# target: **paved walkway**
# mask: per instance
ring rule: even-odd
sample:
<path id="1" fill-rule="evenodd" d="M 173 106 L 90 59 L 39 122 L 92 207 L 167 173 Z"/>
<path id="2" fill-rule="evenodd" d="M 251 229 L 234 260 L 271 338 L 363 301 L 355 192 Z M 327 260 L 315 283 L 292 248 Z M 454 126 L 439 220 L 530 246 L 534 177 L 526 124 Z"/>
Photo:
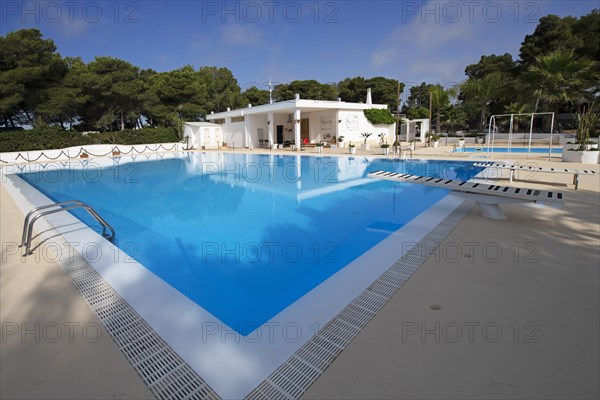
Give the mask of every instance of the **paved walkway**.
<path id="1" fill-rule="evenodd" d="M 482 218 L 475 207 L 382 310 L 305 394 L 305 399 L 358 398 L 446 399 L 451 398 L 494 399 L 586 398 L 600 398 L 599 341 L 599 271 L 600 225 L 598 191 L 567 191 L 567 203 L 561 210 L 517 205 L 502 207 L 511 220 L 493 221 Z"/>
<path id="2" fill-rule="evenodd" d="M 2 334 L 0 345 L 0 399 L 11 399 L 55 398 L 60 399 L 140 399 L 154 398 L 141 379 L 131 367 L 63 270 L 53 259 L 51 251 L 43 247 L 36 250 L 36 254 L 22 259 L 22 249 L 17 249 L 21 234 L 23 215 L 3 186 L 0 185 L 1 220 L 0 227 L 0 315 Z"/>
<path id="3" fill-rule="evenodd" d="M 503 207 L 510 221 L 493 221 L 482 218 L 475 207 L 383 309 L 307 392 L 305 398 L 599 398 L 599 259 L 600 237 L 599 182 L 597 177 L 581 176 L 580 191 L 572 191 L 572 176 L 557 174 L 536 174 L 528 183 L 514 182 L 520 186 L 561 189 L 566 193 L 566 205 L 561 209 L 516 205 Z M 15 247 L 20 235 L 23 216 L 2 186 L 0 190 L 1 216 L 0 318 L 2 323 L 0 398 L 148 398 L 152 397 L 78 293 L 59 265 L 47 258 L 21 258 Z M 417 155 L 448 158 L 447 153 L 431 148 L 417 150 Z M 535 162 L 541 166 L 563 166 L 536 158 Z"/>

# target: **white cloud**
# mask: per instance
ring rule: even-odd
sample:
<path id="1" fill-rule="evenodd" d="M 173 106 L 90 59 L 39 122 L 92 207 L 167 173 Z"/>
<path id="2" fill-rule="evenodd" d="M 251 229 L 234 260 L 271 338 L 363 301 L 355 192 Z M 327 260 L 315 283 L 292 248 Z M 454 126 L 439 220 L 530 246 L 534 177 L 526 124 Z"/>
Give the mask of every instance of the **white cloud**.
<path id="1" fill-rule="evenodd" d="M 467 57 L 452 58 L 452 56 L 438 57 L 433 61 L 430 59 L 412 59 L 407 60 L 404 72 L 405 81 L 414 81 L 414 84 L 418 84 L 423 81 L 434 83 L 438 83 L 447 88 L 459 83 L 462 79 L 460 78 L 464 72 L 465 66 L 473 62 Z"/>
<path id="2" fill-rule="evenodd" d="M 94 24 L 86 21 L 81 18 L 75 18 L 71 21 L 66 19 L 56 24 L 58 32 L 64 36 L 69 37 L 78 37 L 82 35 L 88 31 L 90 27 L 93 28 L 96 26 Z"/>
<path id="3" fill-rule="evenodd" d="M 404 62 L 407 58 L 414 59 L 430 58 L 437 51 L 445 49 L 451 46 L 454 48 L 471 45 L 473 40 L 477 40 L 477 33 L 473 24 L 460 21 L 456 23 L 434 22 L 424 22 L 416 18 L 409 23 L 393 30 L 371 54 L 370 61 L 372 67 L 377 68 L 397 62 Z"/>
<path id="4" fill-rule="evenodd" d="M 386 47 L 379 49 L 375 50 L 371 55 L 371 65 L 376 68 L 389 64 L 393 63 L 399 59 L 400 53 L 397 48 L 391 47 Z"/>
<path id="5" fill-rule="evenodd" d="M 222 27 L 220 31 L 222 43 L 232 45 L 243 45 L 258 46 L 265 42 L 263 40 L 264 37 L 263 32 L 255 25 L 227 24 Z"/>

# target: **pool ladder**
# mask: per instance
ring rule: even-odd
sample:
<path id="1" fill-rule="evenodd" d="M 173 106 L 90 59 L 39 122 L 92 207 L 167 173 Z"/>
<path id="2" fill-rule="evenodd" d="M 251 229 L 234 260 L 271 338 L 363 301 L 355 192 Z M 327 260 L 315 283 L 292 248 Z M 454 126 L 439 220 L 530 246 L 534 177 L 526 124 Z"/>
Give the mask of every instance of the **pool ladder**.
<path id="1" fill-rule="evenodd" d="M 84 209 L 102 225 L 102 236 L 112 242 L 115 237 L 115 229 L 107 222 L 90 206 L 78 200 L 70 200 L 62 202 L 37 207 L 31 210 L 25 217 L 20 247 L 25 246 L 25 252 L 24 256 L 30 255 L 34 252 L 30 249 L 32 239 L 33 227 L 36 221 L 43 216 L 47 215 L 79 208 Z M 110 236 L 107 232 L 107 228 L 110 232 Z"/>

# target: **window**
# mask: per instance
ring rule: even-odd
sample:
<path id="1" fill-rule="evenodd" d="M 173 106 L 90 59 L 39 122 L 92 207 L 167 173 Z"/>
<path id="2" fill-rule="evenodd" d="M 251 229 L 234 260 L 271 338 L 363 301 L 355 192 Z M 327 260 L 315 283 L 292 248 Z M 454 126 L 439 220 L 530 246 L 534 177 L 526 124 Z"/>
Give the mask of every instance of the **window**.
<path id="1" fill-rule="evenodd" d="M 214 119 L 212 122 L 216 124 L 221 124 L 221 125 L 225 123 L 225 119 L 223 118 L 219 118 L 221 119 Z"/>
<path id="2" fill-rule="evenodd" d="M 236 117 L 231 117 L 231 122 L 233 123 L 240 122 L 244 122 L 245 118 L 244 116 L 240 116 Z"/>

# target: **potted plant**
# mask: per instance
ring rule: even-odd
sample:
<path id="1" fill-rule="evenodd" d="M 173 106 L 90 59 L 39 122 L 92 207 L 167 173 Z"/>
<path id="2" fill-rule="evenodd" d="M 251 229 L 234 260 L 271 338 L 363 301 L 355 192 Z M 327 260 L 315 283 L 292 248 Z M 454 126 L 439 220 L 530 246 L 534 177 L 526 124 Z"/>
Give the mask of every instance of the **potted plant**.
<path id="1" fill-rule="evenodd" d="M 433 135 L 434 134 L 429 131 L 428 130 L 425 134 L 426 142 L 426 146 L 430 146 L 431 144 L 431 140 Z"/>
<path id="2" fill-rule="evenodd" d="M 344 136 L 338 136 L 338 144 L 340 148 L 344 148 L 345 146 L 344 142 L 343 144 L 344 138 Z"/>
<path id="3" fill-rule="evenodd" d="M 410 150 L 414 151 L 416 147 L 416 140 L 413 140 L 409 142 L 409 146 Z"/>
<path id="4" fill-rule="evenodd" d="M 393 144 L 394 153 L 398 153 L 399 155 L 400 151 L 400 142 L 397 140 L 395 140 Z"/>
<path id="5" fill-rule="evenodd" d="M 460 137 L 459 140 L 459 145 L 460 147 L 464 147 L 465 143 L 465 139 L 464 137 Z"/>
<path id="6" fill-rule="evenodd" d="M 576 115 L 577 138 L 578 147 L 575 149 L 569 149 L 562 152 L 562 161 L 567 162 L 575 162 L 589 164 L 596 164 L 600 163 L 600 152 L 597 144 L 594 148 L 589 142 L 591 132 L 599 128 L 600 122 L 600 118 L 598 114 L 593 111 L 594 103 L 592 103 L 589 107 L 582 112 Z"/>
<path id="7" fill-rule="evenodd" d="M 384 143 L 380 145 L 380 146 L 382 150 L 382 155 L 388 155 L 389 153 L 389 149 L 390 145 L 388 143 Z"/>
<path id="8" fill-rule="evenodd" d="M 440 136 L 435 134 L 434 133 L 431 137 L 431 140 L 433 144 L 433 147 L 437 148 L 439 145 L 440 140 Z"/>
<path id="9" fill-rule="evenodd" d="M 369 145 L 367 142 L 368 136 L 369 138 L 372 134 L 373 133 L 364 132 L 366 133 L 361 133 L 361 135 L 364 139 L 364 142 L 361 148 L 364 150 L 368 150 L 369 149 Z"/>
<path id="10" fill-rule="evenodd" d="M 317 153 L 322 153 L 322 148 L 323 150 L 324 143 L 320 142 L 317 142 L 315 145 L 315 147 L 317 151 Z"/>
<path id="11" fill-rule="evenodd" d="M 349 154 L 354 154 L 356 153 L 356 149 L 355 145 L 350 142 L 348 146 L 349 152 Z"/>

